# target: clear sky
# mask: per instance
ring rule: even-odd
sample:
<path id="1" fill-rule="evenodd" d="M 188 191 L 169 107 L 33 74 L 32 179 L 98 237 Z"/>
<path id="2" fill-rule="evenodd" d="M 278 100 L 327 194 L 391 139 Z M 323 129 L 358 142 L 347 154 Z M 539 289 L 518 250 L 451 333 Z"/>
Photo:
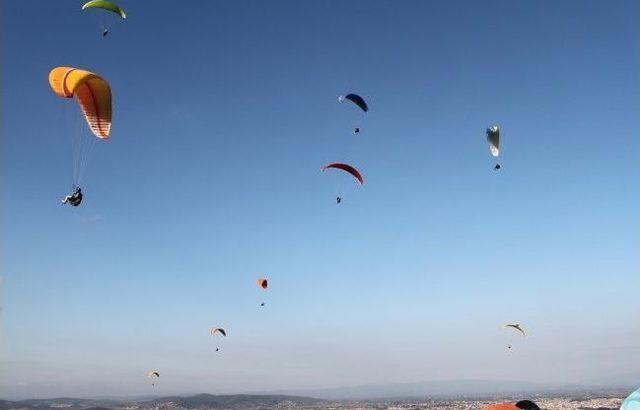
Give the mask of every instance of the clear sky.
<path id="1" fill-rule="evenodd" d="M 103 40 L 96 15 L 79 11 L 82 1 L 1 1 L 1 187 L 2 197 L 0 397 L 256 391 L 461 379 L 514 380 L 558 383 L 638 384 L 640 380 L 639 174 L 640 61 L 638 51 L 640 3 L 633 1 L 319 1 L 119 1 L 129 15 Z M 76 103 L 53 95 L 47 81 L 48 70 L 61 64 L 85 68 L 104 76 L 112 85 L 114 113 L 111 140 L 96 147 L 83 182 L 84 202 L 77 210 L 59 203 L 70 187 L 70 140 Z M 367 182 L 336 206 L 332 177 L 319 171 L 328 161 L 346 161 L 360 168 Z M 486 126 L 501 125 L 503 170 L 496 174 L 484 138 Z M 336 99 L 343 92 L 359 92 L 371 105 L 366 116 Z M 521 322 L 530 334 L 516 339 L 500 327 L 507 321 Z M 224 326 L 229 336 L 217 342 L 207 334 L 210 326 Z M 163 376 L 153 391 L 143 374 L 157 368 Z M 264 295 L 255 285 L 256 277 L 268 276 L 272 288 Z M 362 125 L 359 136 L 349 133 L 354 124 Z"/>

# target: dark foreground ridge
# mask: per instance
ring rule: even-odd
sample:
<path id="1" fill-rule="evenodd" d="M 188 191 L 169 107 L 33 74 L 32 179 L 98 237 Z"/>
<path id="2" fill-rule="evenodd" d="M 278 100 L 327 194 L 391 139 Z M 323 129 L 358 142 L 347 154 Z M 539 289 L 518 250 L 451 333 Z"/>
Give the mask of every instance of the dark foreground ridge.
<path id="1" fill-rule="evenodd" d="M 166 409 L 173 408 L 196 409 L 249 409 L 272 408 L 303 408 L 309 406 L 317 406 L 327 401 L 308 397 L 281 395 L 250 395 L 246 394 L 232 395 L 222 395 L 200 394 L 192 396 L 171 396 L 141 401 L 80 399 L 70 398 L 42 399 L 35 399 L 16 401 L 0 400 L 0 410 L 21 409 L 56 409 L 60 410 L 69 409 L 95 410 L 102 409 L 150 409 L 161 408 Z"/>

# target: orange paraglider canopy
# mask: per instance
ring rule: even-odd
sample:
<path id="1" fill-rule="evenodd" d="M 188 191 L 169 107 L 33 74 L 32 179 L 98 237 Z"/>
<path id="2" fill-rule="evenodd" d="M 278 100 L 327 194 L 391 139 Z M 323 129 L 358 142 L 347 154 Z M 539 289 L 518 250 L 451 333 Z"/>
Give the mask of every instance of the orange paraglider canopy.
<path id="1" fill-rule="evenodd" d="M 89 127 L 95 136 L 101 139 L 107 139 L 110 133 L 112 113 L 111 93 L 109 84 L 101 77 L 91 72 L 71 67 L 55 67 L 49 74 L 49 82 L 52 90 L 59 96 L 65 98 L 71 98 L 75 96 Z"/>
<path id="2" fill-rule="evenodd" d="M 265 291 L 268 287 L 268 282 L 266 278 L 260 278 L 256 280 L 256 284 L 263 289 L 265 289 Z"/>
<path id="3" fill-rule="evenodd" d="M 509 403 L 497 403 L 499 404 L 490 405 L 483 408 L 482 410 L 520 410 L 516 405 Z"/>

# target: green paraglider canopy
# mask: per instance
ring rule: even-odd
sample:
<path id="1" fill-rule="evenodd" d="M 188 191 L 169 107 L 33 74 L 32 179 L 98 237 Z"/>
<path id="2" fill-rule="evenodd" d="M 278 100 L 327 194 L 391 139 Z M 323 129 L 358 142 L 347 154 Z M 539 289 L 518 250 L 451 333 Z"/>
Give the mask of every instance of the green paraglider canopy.
<path id="1" fill-rule="evenodd" d="M 119 15 L 121 18 L 126 19 L 126 14 L 124 10 L 116 4 L 109 1 L 103 0 L 92 0 L 82 5 L 82 10 L 85 10 L 89 8 L 99 8 L 110 11 Z"/>

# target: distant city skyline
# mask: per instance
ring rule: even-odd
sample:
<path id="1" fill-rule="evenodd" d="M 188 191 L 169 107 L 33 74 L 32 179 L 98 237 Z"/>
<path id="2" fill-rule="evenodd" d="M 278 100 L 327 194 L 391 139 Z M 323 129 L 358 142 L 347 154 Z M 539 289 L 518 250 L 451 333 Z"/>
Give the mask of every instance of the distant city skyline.
<path id="1" fill-rule="evenodd" d="M 1 227 L 0 398 L 291 391 L 453 380 L 515 381 L 534 384 L 624 386 L 640 384 L 639 305 L 640 259 L 638 143 L 640 102 L 639 2 L 562 1 L 513 2 L 337 1 L 314 2 L 280 1 L 144 2 L 117 0 L 128 14 L 103 37 L 96 13 L 80 11 L 81 1 L 2 2 L 1 146 Z M 77 104 L 54 95 L 46 79 L 51 68 L 66 65 L 88 69 L 101 75 L 112 85 L 114 114 L 110 140 L 96 145 L 82 183 L 84 201 L 78 209 L 59 204 L 72 183 L 70 138 L 79 117 Z M 336 179 L 319 169 L 333 160 L 355 165 L 366 180 L 336 205 Z M 500 125 L 502 170 L 496 172 L 485 138 L 485 128 Z M 337 99 L 349 91 L 363 95 L 370 107 L 366 114 Z M 528 336 L 502 328 L 508 322 L 522 323 Z M 152 368 L 162 373 L 154 388 L 144 374 Z M 212 339 L 210 327 L 224 327 L 227 338 Z M 269 278 L 268 292 L 255 285 L 258 277 Z"/>

